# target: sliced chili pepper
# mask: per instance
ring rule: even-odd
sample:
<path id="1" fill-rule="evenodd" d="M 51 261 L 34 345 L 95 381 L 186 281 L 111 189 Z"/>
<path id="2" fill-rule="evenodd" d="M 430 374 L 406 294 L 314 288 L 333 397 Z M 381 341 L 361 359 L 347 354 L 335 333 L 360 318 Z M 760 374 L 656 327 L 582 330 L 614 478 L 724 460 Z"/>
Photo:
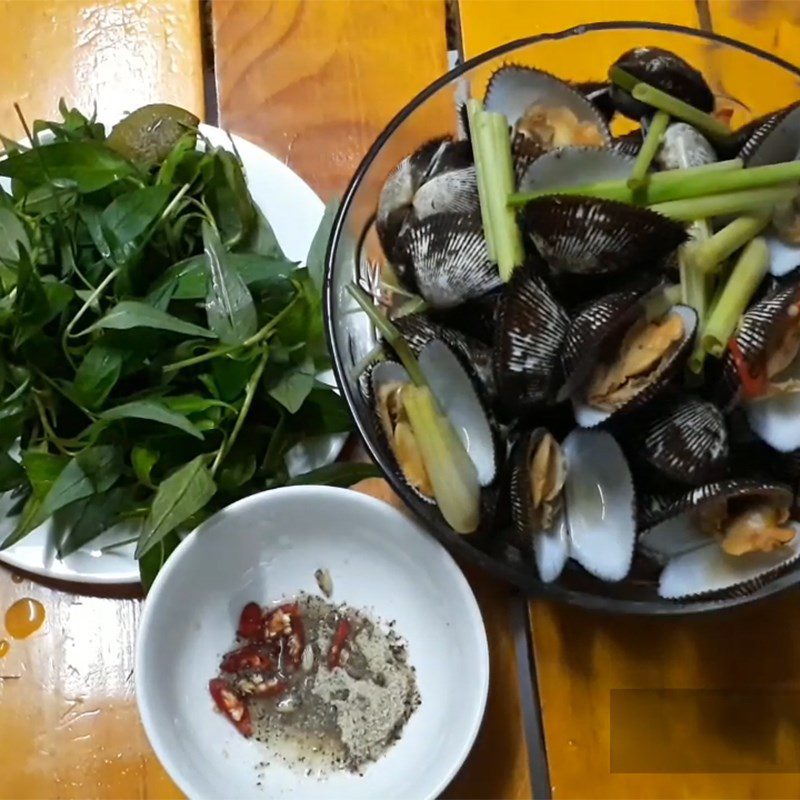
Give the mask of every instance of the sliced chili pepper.
<path id="1" fill-rule="evenodd" d="M 342 619 L 339 623 L 335 632 L 328 652 L 327 661 L 327 668 L 331 670 L 341 665 L 341 653 L 350 635 L 351 627 L 348 619 Z"/>
<path id="2" fill-rule="evenodd" d="M 738 342 L 733 338 L 729 341 L 728 346 L 738 374 L 742 384 L 743 391 L 746 397 L 751 399 L 759 396 L 765 393 L 768 385 L 766 375 L 764 372 L 754 375 L 750 368 Z"/>
<path id="3" fill-rule="evenodd" d="M 220 665 L 222 671 L 228 673 L 238 673 L 249 670 L 256 671 L 267 671 L 272 670 L 274 665 L 272 659 L 263 646 L 255 644 L 250 644 L 225 655 Z"/>
<path id="4" fill-rule="evenodd" d="M 220 678 L 216 678 L 209 681 L 209 691 L 217 707 L 232 723 L 245 738 L 251 737 L 253 733 L 253 727 L 248 707 L 227 681 Z"/>
<path id="5" fill-rule="evenodd" d="M 284 643 L 289 663 L 295 667 L 299 666 L 305 644 L 304 628 L 300 609 L 297 603 L 283 604 L 266 615 L 264 622 L 264 635 L 267 642 Z"/>
<path id="6" fill-rule="evenodd" d="M 261 608 L 257 603 L 253 602 L 246 604 L 241 613 L 237 633 L 242 638 L 250 640 L 261 640 L 263 637 L 263 621 Z"/>

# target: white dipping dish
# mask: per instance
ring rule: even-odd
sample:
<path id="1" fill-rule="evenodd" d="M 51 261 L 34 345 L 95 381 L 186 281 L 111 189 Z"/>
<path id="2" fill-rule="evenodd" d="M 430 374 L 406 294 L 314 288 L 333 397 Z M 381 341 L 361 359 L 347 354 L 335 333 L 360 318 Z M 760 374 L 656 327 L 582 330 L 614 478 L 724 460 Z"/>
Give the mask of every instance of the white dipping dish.
<path id="1" fill-rule="evenodd" d="M 488 647 L 481 615 L 470 587 L 450 555 L 422 527 L 388 504 L 353 491 L 317 486 L 298 486 L 267 491 L 244 499 L 217 513 L 181 543 L 157 578 L 147 598 L 138 634 L 135 673 L 137 702 L 148 738 L 169 775 L 189 798 L 300 798 L 304 800 L 376 798 L 435 798 L 443 791 L 467 757 L 480 727 L 487 698 L 489 675 Z M 409 661 L 415 668 L 422 701 L 406 725 L 399 741 L 360 775 L 336 771 L 323 778 L 289 769 L 260 742 L 244 739 L 213 706 L 207 682 L 217 674 L 220 656 L 231 648 L 241 609 L 250 600 L 269 606 L 294 597 L 301 591 L 320 595 L 313 573 L 319 568 L 328 568 L 333 582 L 332 604 L 346 603 L 384 622 L 395 620 L 394 630 L 408 642 Z"/>

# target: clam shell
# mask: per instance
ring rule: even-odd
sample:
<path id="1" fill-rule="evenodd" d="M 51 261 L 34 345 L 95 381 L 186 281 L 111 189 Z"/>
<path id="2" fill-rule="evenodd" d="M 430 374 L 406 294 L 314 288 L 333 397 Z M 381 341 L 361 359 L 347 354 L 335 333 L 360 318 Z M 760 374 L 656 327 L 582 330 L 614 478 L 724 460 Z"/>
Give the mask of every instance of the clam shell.
<path id="1" fill-rule="evenodd" d="M 521 228 L 531 239 L 542 257 L 553 270 L 580 273 L 608 273 L 626 270 L 633 267 L 650 268 L 663 262 L 687 237 L 684 226 L 650 210 L 608 200 L 578 196 L 547 196 L 529 202 L 521 212 Z"/>
<path id="2" fill-rule="evenodd" d="M 655 159 L 661 169 L 670 170 L 697 167 L 713 163 L 718 160 L 716 152 L 706 137 L 692 126 L 684 122 L 674 122 L 667 127 L 659 150 Z"/>
<path id="3" fill-rule="evenodd" d="M 482 404 L 469 376 L 451 349 L 442 341 L 434 340 L 424 347 L 418 358 L 419 365 L 431 390 L 459 436 L 476 468 L 480 486 L 487 486 L 494 481 L 497 471 L 498 456 L 496 443 L 487 411 Z"/>
<path id="4" fill-rule="evenodd" d="M 606 432 L 575 430 L 561 444 L 567 461 L 567 474 L 565 492 L 571 556 L 592 575 L 607 581 L 620 581 L 628 574 L 632 562 L 635 539 L 635 498 L 632 478 L 625 458 L 619 446 L 612 436 Z"/>
<path id="5" fill-rule="evenodd" d="M 457 356 L 465 370 L 469 373 L 473 372 L 478 383 L 478 392 L 493 396 L 496 392 L 491 349 L 481 342 L 458 331 L 439 324 L 422 314 L 414 314 L 394 320 L 394 325 L 400 332 L 415 356 L 419 356 L 424 347 L 432 341 L 437 340 L 444 342 Z"/>
<path id="6" fill-rule="evenodd" d="M 616 110 L 611 99 L 611 82 L 603 81 L 572 82 L 573 88 L 593 105 L 604 120 L 608 123 L 614 115 Z"/>
<path id="7" fill-rule="evenodd" d="M 449 213 L 437 213 L 405 227 L 398 237 L 394 251 L 394 258 L 414 276 L 420 294 L 434 308 L 444 308 L 457 306 L 469 299 L 479 297 L 500 286 L 502 282 L 496 267 L 488 258 L 480 216 Z"/>
<path id="8" fill-rule="evenodd" d="M 667 599 L 706 598 L 717 595 L 734 596 L 743 596 L 751 593 L 783 573 L 800 559 L 800 525 L 792 523 L 797 533 L 792 543 L 768 553 L 751 553 L 741 556 L 729 556 L 715 543 L 686 552 L 671 559 L 662 572 L 659 581 L 658 595 Z"/>
<path id="9" fill-rule="evenodd" d="M 565 400 L 589 374 L 594 365 L 603 342 L 607 336 L 613 336 L 624 329 L 633 322 L 638 312 L 635 301 L 643 294 L 635 288 L 607 295 L 586 305 L 572 320 L 569 325 L 561 354 L 562 369 L 565 377 L 565 383 L 559 393 L 559 400 Z"/>
<path id="10" fill-rule="evenodd" d="M 458 332 L 487 346 L 491 346 L 494 336 L 502 293 L 502 286 L 495 290 L 476 298 L 466 301 L 458 306 L 440 309 L 430 309 L 426 315 L 435 322 Z"/>
<path id="11" fill-rule="evenodd" d="M 550 399 L 560 373 L 559 355 L 568 325 L 568 317 L 543 280 L 533 275 L 526 268 L 519 268 L 506 286 L 501 304 L 493 352 L 495 379 L 501 402 L 515 409 L 524 408 Z"/>
<path id="12" fill-rule="evenodd" d="M 628 133 L 613 138 L 609 148 L 624 155 L 636 157 L 641 149 L 643 142 L 643 134 L 641 129 L 636 129 Z"/>
<path id="13" fill-rule="evenodd" d="M 568 147 L 543 154 L 527 167 L 519 182 L 519 192 L 550 191 L 581 186 L 607 180 L 621 180 L 629 177 L 635 162 L 634 158 L 607 148 L 575 147 Z"/>
<path id="14" fill-rule="evenodd" d="M 689 65 L 686 61 L 670 51 L 656 47 L 637 47 L 623 53 L 616 61 L 614 65 L 623 69 L 639 80 L 657 88 L 706 112 L 712 111 L 714 107 L 714 96 L 701 73 Z M 617 86 L 612 86 L 612 99 L 617 109 L 624 115 L 636 120 L 653 113 L 652 107 L 634 100 L 628 92 Z"/>
<path id="15" fill-rule="evenodd" d="M 551 582 L 560 576 L 569 555 L 569 545 L 566 522 L 563 506 L 563 497 L 561 508 L 549 530 L 535 530 L 531 524 L 534 517 L 530 485 L 530 473 L 532 457 L 535 449 L 547 431 L 542 427 L 521 436 L 514 445 L 510 457 L 511 470 L 510 485 L 510 500 L 514 537 L 518 546 L 525 552 L 532 550 L 539 575 L 542 581 Z"/>
<path id="16" fill-rule="evenodd" d="M 737 140 L 741 145 L 737 156 L 743 159 L 747 167 L 760 166 L 795 160 L 798 156 L 800 145 L 800 101 L 759 118 L 740 129 L 737 133 Z"/>
<path id="17" fill-rule="evenodd" d="M 412 206 L 416 219 L 421 220 L 441 212 L 450 212 L 458 214 L 472 214 L 478 212 L 480 208 L 475 167 L 469 166 L 444 172 L 431 178 L 421 185 L 413 197 Z"/>
<path id="18" fill-rule="evenodd" d="M 573 397 L 573 408 L 578 425 L 585 428 L 592 428 L 619 414 L 626 414 L 647 404 L 666 390 L 675 374 L 684 363 L 691 349 L 697 325 L 697 313 L 689 306 L 676 305 L 671 309 L 682 317 L 684 325 L 684 335 L 683 342 L 672 355 L 658 378 L 644 386 L 623 405 L 612 411 L 601 410 L 588 404 L 580 398 Z"/>
<path id="19" fill-rule="evenodd" d="M 729 454 L 728 433 L 722 413 L 714 404 L 691 396 L 673 398 L 658 407 L 652 417 L 640 430 L 640 446 L 638 450 L 643 458 L 664 475 L 677 482 L 697 484 L 706 480 L 724 467 Z"/>
<path id="20" fill-rule="evenodd" d="M 605 121 L 594 105 L 573 87 L 560 79 L 546 72 L 529 67 L 510 64 L 501 67 L 492 74 L 488 84 L 484 100 L 485 110 L 504 113 L 513 127 L 532 105 L 540 104 L 552 107 L 565 107 L 574 113 L 578 120 L 594 122 L 606 139 L 610 141 L 610 135 Z"/>
<path id="21" fill-rule="evenodd" d="M 390 444 L 388 436 L 377 412 L 377 398 L 380 386 L 397 381 L 410 382 L 408 374 L 404 368 L 399 363 L 387 360 L 375 364 L 366 371 L 367 404 L 372 411 L 371 418 L 376 439 L 395 472 L 419 499 L 430 505 L 435 505 L 435 500 L 421 492 L 407 480 Z"/>

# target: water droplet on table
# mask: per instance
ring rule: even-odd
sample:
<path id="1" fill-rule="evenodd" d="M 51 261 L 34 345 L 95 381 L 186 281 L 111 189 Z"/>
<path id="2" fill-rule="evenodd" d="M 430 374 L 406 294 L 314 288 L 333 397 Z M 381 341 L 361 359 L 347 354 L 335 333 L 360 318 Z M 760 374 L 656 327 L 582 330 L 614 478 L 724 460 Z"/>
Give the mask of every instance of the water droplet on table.
<path id="1" fill-rule="evenodd" d="M 31 598 L 22 598 L 9 607 L 5 615 L 5 627 L 9 634 L 16 639 L 24 639 L 36 632 L 43 625 L 45 618 L 45 609 L 41 603 Z"/>

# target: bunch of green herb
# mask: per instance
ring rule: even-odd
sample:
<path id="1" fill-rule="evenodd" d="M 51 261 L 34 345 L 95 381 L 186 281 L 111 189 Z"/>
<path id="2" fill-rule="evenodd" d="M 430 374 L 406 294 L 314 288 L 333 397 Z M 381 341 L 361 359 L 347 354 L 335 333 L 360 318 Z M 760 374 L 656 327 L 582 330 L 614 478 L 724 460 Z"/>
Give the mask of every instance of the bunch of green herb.
<path id="1" fill-rule="evenodd" d="M 0 190 L 0 491 L 14 493 L 15 528 L 0 545 L 7 548 L 55 514 L 59 556 L 75 551 L 116 523 L 128 520 L 136 538 L 143 580 L 149 582 L 185 532 L 224 505 L 256 491 L 297 482 L 349 483 L 372 469 L 363 465 L 327 464 L 330 440 L 350 430 L 350 420 L 341 398 L 317 377 L 330 366 L 323 334 L 321 307 L 322 258 L 331 214 L 329 209 L 304 268 L 286 259 L 268 223 L 252 201 L 238 155 L 210 145 L 197 131 L 197 120 L 179 108 L 153 105 L 132 113 L 107 135 L 102 124 L 62 105 L 60 122 L 35 122 L 26 147 L 7 143 L 7 157 L 0 162 L 0 175 L 10 180 L 11 192 Z M 286 459 L 314 470 L 302 476 L 290 473 Z"/>

